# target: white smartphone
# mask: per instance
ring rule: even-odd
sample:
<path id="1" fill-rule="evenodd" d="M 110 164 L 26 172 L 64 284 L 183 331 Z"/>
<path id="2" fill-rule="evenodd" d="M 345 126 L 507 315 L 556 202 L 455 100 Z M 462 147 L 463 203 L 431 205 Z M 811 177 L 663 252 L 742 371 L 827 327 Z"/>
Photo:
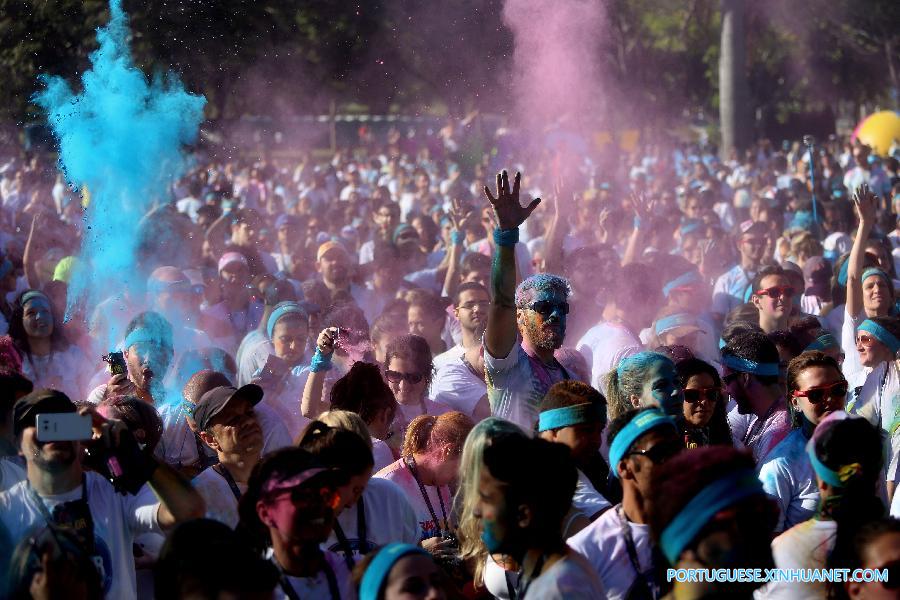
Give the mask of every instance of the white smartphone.
<path id="1" fill-rule="evenodd" d="M 72 441 L 89 440 L 92 436 L 92 420 L 90 415 L 80 415 L 76 413 L 53 413 L 36 415 L 37 440 L 42 442 L 63 441 Z"/>

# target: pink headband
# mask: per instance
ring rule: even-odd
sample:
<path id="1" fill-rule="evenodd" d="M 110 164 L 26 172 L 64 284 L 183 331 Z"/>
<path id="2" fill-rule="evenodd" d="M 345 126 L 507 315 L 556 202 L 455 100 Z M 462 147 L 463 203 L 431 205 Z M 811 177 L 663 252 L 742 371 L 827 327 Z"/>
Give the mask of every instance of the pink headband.
<path id="1" fill-rule="evenodd" d="M 228 265 L 234 262 L 237 262 L 247 267 L 249 266 L 247 260 L 244 255 L 238 252 L 226 252 L 220 259 L 218 263 L 218 271 L 221 272 Z"/>

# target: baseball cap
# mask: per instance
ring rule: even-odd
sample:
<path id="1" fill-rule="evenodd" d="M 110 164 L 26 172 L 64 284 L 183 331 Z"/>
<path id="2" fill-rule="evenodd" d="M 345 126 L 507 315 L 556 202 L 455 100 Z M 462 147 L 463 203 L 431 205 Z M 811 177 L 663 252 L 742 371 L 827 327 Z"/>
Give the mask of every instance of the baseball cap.
<path id="1" fill-rule="evenodd" d="M 25 428 L 35 426 L 36 415 L 40 413 L 76 413 L 76 406 L 67 395 L 60 391 L 46 388 L 35 390 L 19 399 L 15 404 L 13 410 L 14 433 L 17 438 Z"/>
<path id="2" fill-rule="evenodd" d="M 418 233 L 410 224 L 402 223 L 396 227 L 393 233 L 392 238 L 393 243 L 397 246 L 409 243 L 418 243 Z"/>
<path id="3" fill-rule="evenodd" d="M 739 235 L 744 235 L 763 234 L 767 233 L 768 228 L 765 222 L 759 221 L 746 220 L 739 225 Z"/>
<path id="4" fill-rule="evenodd" d="M 341 243 L 333 240 L 328 240 L 321 244 L 317 251 L 316 258 L 317 262 L 323 258 L 325 254 L 333 250 L 337 250 L 349 256 L 349 253 Z"/>
<path id="5" fill-rule="evenodd" d="M 830 281 L 832 272 L 832 268 L 828 261 L 823 257 L 819 256 L 809 258 L 804 264 L 803 271 L 805 284 L 807 293 L 812 295 L 821 296 L 825 295 L 830 287 Z"/>
<path id="6" fill-rule="evenodd" d="M 194 410 L 194 417 L 198 430 L 207 430 L 211 420 L 224 409 L 232 399 L 240 397 L 247 399 L 254 406 L 260 402 L 263 396 L 263 391 L 260 386 L 253 384 L 248 384 L 238 388 L 231 386 L 221 386 L 213 388 L 202 395 L 199 402 Z"/>
<path id="7" fill-rule="evenodd" d="M 275 230 L 281 229 L 285 227 L 297 227 L 299 224 L 299 219 L 294 215 L 285 214 L 281 214 L 276 218 L 275 223 Z"/>

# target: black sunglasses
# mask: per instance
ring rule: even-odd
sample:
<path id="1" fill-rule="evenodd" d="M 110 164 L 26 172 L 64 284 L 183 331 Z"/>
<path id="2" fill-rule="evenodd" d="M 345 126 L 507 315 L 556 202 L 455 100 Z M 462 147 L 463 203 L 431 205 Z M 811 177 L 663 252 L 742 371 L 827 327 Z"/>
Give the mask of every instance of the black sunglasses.
<path id="1" fill-rule="evenodd" d="M 626 456 L 635 455 L 639 455 L 644 456 L 656 465 L 661 464 L 670 458 L 674 456 L 684 449 L 684 445 L 679 441 L 659 442 L 647 450 L 635 450 L 628 452 Z"/>
<path id="2" fill-rule="evenodd" d="M 692 404 L 704 399 L 710 402 L 716 402 L 720 396 L 720 392 L 719 388 L 700 388 L 698 389 L 684 389 L 684 400 L 687 402 Z"/>
<path id="3" fill-rule="evenodd" d="M 385 376 L 388 381 L 392 383 L 398 383 L 404 380 L 413 385 L 420 383 L 424 377 L 421 373 L 402 373 L 390 370 L 385 370 Z"/>
<path id="4" fill-rule="evenodd" d="M 565 315 L 569 313 L 569 305 L 567 302 L 559 303 L 555 303 L 547 301 L 539 301 L 525 307 L 544 316 L 549 316 L 558 310 L 561 314 Z"/>

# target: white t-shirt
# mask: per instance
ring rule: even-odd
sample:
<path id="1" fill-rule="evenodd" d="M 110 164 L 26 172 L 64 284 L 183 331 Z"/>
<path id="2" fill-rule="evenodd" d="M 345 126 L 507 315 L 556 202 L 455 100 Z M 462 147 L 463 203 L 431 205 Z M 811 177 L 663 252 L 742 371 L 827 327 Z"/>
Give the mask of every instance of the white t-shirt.
<path id="1" fill-rule="evenodd" d="M 531 582 L 522 600 L 599 600 L 607 597 L 602 584 L 599 578 L 585 558 L 576 552 L 570 552 L 567 556 L 554 564 L 545 572 Z"/>
<path id="2" fill-rule="evenodd" d="M 793 429 L 772 451 L 759 468 L 759 476 L 765 492 L 775 500 L 779 508 L 779 518 L 775 532 L 785 531 L 800 523 L 812 518 L 818 506 L 819 494 L 816 477 L 805 450 L 807 440 L 800 429 Z"/>
<path id="3" fill-rule="evenodd" d="M 568 539 L 567 543 L 571 548 L 585 557 L 598 576 L 609 599 L 625 598 L 638 575 L 630 560 L 619 516 L 620 504 L 606 512 L 580 532 Z M 652 568 L 652 545 L 648 525 L 628 522 L 638 559 L 641 572 L 648 573 Z"/>
<path id="4" fill-rule="evenodd" d="M 0 459 L 0 492 L 5 491 L 22 481 L 26 479 L 26 473 L 24 469 L 8 459 Z"/>
<path id="5" fill-rule="evenodd" d="M 386 467 L 396 460 L 391 449 L 385 441 L 376 438 L 372 438 L 372 448 L 374 463 L 373 472 L 377 473 L 377 472 Z"/>
<path id="6" fill-rule="evenodd" d="M 744 303 L 744 299 L 746 291 L 756 273 L 752 271 L 746 271 L 738 264 L 728 271 L 722 274 L 716 281 L 714 285 L 711 311 L 716 314 L 727 315 L 731 310 Z"/>
<path id="7" fill-rule="evenodd" d="M 463 361 L 465 355 L 459 354 L 456 359 L 446 363 L 438 369 L 431 384 L 430 393 L 430 398 L 435 401 L 446 405 L 471 417 L 477 405 L 487 394 L 487 386 L 484 380 L 471 370 Z"/>
<path id="8" fill-rule="evenodd" d="M 793 527 L 774 539 L 772 543 L 772 553 L 776 569 L 820 569 L 825 567 L 827 556 L 834 546 L 837 532 L 837 522 L 811 519 Z M 810 600 L 818 600 L 827 596 L 827 584 L 823 582 L 808 583 L 804 582 L 779 582 L 768 584 L 756 592 L 755 597 L 759 599 Z"/>
<path id="9" fill-rule="evenodd" d="M 428 496 L 434 515 L 428 507 L 416 481 L 402 457 L 377 473 L 374 477 L 388 480 L 399 486 L 411 506 L 417 522 L 417 529 L 420 541 L 441 535 L 441 530 L 446 532 L 448 524 L 444 521 L 445 515 L 449 521 L 453 501 L 450 489 L 446 486 L 440 487 L 425 485 L 424 488 Z M 440 509 L 442 501 L 444 510 Z M 435 522 L 435 516 L 439 522 Z"/>
<path id="10" fill-rule="evenodd" d="M 46 356 L 31 355 L 23 357 L 22 366 L 22 372 L 34 385 L 34 389 L 49 388 L 61 391 L 74 400 L 82 400 L 86 394 L 90 376 L 91 365 L 87 358 L 78 346 L 70 345 L 66 350 L 53 352 Z"/>
<path id="11" fill-rule="evenodd" d="M 362 500 L 364 508 L 366 536 L 369 551 L 393 542 L 400 542 L 416 545 L 421 540 L 415 513 L 403 490 L 391 480 L 372 477 L 363 491 Z M 337 520 L 353 551 L 354 560 L 358 563 L 361 558 L 357 504 L 343 510 L 338 516 Z M 328 550 L 343 555 L 337 536 L 333 531 L 325 545 Z"/>
<path id="12" fill-rule="evenodd" d="M 321 571 L 313 577 L 296 577 L 286 574 L 282 580 L 292 587 L 299 598 L 327 599 L 332 597 L 325 571 Z M 340 600 L 351 600 L 356 598 L 356 593 L 353 585 L 348 567 L 341 556 L 324 549 L 325 560 L 331 568 L 335 576 L 340 595 Z M 290 600 L 282 587 L 280 582 L 275 588 L 272 600 Z"/>
<path id="13" fill-rule="evenodd" d="M 234 529 L 239 522 L 238 507 L 238 501 L 225 478 L 213 468 L 206 468 L 192 480 L 191 484 L 206 501 L 206 517 L 223 523 Z M 247 485 L 243 483 L 235 482 L 241 494 L 246 493 Z"/>
<path id="14" fill-rule="evenodd" d="M 518 572 L 514 571 L 507 571 L 502 567 L 496 563 L 492 556 L 488 554 L 483 572 L 483 578 L 484 588 L 493 596 L 498 600 L 510 600 L 515 591 L 518 580 Z"/>
<path id="15" fill-rule="evenodd" d="M 578 470 L 578 477 L 575 491 L 573 496 L 572 505 L 581 513 L 586 517 L 591 518 L 598 513 L 607 509 L 611 506 L 611 503 L 597 491 L 586 475 L 580 470 Z"/>
<path id="16" fill-rule="evenodd" d="M 159 410 L 163 425 L 163 432 L 154 454 L 158 459 L 176 468 L 195 464 L 198 459 L 198 443 L 186 420 L 184 410 L 181 403 L 168 403 Z M 285 424 L 275 412 L 262 401 L 253 408 L 263 433 L 263 454 L 292 445 L 293 441 L 287 430 Z M 214 456 L 213 451 L 200 441 L 199 445 L 202 452 L 209 452 L 210 456 Z"/>
<path id="17" fill-rule="evenodd" d="M 116 492 L 112 485 L 97 473 L 86 472 L 87 498 L 94 525 L 96 553 L 103 562 L 102 580 L 105 596 L 111 599 L 136 597 L 135 571 L 132 547 L 135 537 L 142 533 L 161 533 L 158 521 L 159 500 L 146 485 L 138 495 L 122 495 Z M 26 479 L 0 494 L 0 521 L 13 540 L 21 540 L 37 528 L 46 527 L 46 520 L 34 497 Z M 54 507 L 62 503 L 82 499 L 82 485 L 69 492 L 41 498 L 48 511 L 52 513 Z"/>
<path id="18" fill-rule="evenodd" d="M 577 343 L 576 348 L 584 357 L 591 369 L 591 385 L 596 389 L 601 390 L 605 389 L 605 376 L 611 371 L 617 368 L 622 359 L 638 353 L 643 350 L 643 346 L 639 338 L 622 325 L 608 322 L 603 322 L 589 329 Z"/>
<path id="19" fill-rule="evenodd" d="M 880 428 L 884 433 L 887 457 L 885 468 L 886 481 L 896 482 L 900 481 L 900 370 L 897 365 L 897 361 L 890 361 L 879 365 L 869 372 L 859 393 L 847 407 L 847 412 L 864 417 L 873 425 Z"/>
<path id="20" fill-rule="evenodd" d="M 507 356 L 502 358 L 495 357 L 485 348 L 484 358 L 488 397 L 493 415 L 517 424 L 526 431 L 532 431 L 537 420 L 540 402 L 551 385 L 565 379 L 564 371 L 558 364 L 533 367 L 532 362 L 521 345 L 521 340 L 517 340 Z M 543 373 L 537 373 L 535 368 L 542 369 Z"/>
<path id="21" fill-rule="evenodd" d="M 453 346 L 446 351 L 434 357 L 432 362 L 434 370 L 439 373 L 440 371 L 445 365 L 458 362 L 461 356 L 465 355 L 465 348 L 460 344 L 458 344 Z"/>
<path id="22" fill-rule="evenodd" d="M 860 359 L 856 344 L 856 334 L 857 326 L 863 322 L 866 318 L 864 311 L 858 317 L 852 317 L 847 311 L 845 306 L 844 313 L 844 319 L 841 327 L 840 334 L 841 348 L 845 355 L 845 359 L 842 365 L 842 371 L 844 375 L 848 380 L 864 369 Z"/>

